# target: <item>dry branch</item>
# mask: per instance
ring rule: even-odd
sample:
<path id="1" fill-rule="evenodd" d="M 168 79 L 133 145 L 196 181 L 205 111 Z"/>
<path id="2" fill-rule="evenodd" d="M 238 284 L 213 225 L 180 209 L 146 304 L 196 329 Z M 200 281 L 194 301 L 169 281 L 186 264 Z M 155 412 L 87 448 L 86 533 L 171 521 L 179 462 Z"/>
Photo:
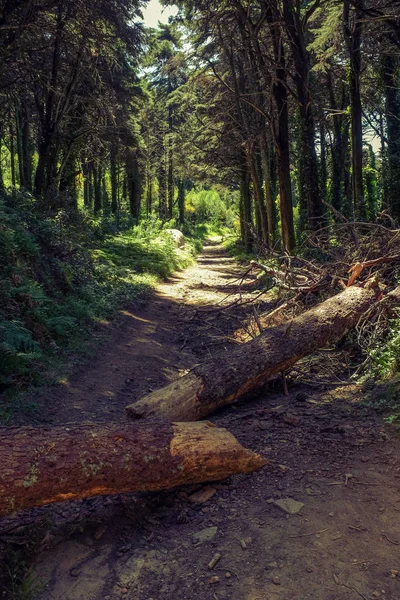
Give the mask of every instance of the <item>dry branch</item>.
<path id="1" fill-rule="evenodd" d="M 174 420 L 189 421 L 201 419 L 213 412 L 218 408 L 233 402 L 247 393 L 258 388 L 275 375 L 290 368 L 301 358 L 341 338 L 348 330 L 356 325 L 360 317 L 376 302 L 381 290 L 352 287 L 301 315 L 293 319 L 288 329 L 287 323 L 269 329 L 255 339 L 232 350 L 229 354 L 225 353 L 196 367 L 187 375 L 172 384 L 145 397 L 135 404 L 127 407 L 128 415 L 135 419 L 147 418 L 155 420 Z"/>
<path id="2" fill-rule="evenodd" d="M 350 277 L 346 287 L 351 287 L 360 276 L 364 269 L 369 268 L 383 264 L 387 264 L 400 261 L 400 253 L 392 256 L 385 256 L 363 262 L 362 263 L 358 262 L 351 267 L 348 272 L 350 275 Z"/>
<path id="3" fill-rule="evenodd" d="M 0 427 L 0 459 L 2 466 L 0 477 L 0 517 L 25 508 L 92 496 L 133 491 L 154 491 L 171 488 L 180 485 L 222 479 L 234 473 L 249 473 L 262 466 L 267 462 L 258 455 L 243 448 L 230 433 L 207 422 L 165 424 L 155 427 L 134 424 L 120 425 L 76 425 L 57 427 Z"/>

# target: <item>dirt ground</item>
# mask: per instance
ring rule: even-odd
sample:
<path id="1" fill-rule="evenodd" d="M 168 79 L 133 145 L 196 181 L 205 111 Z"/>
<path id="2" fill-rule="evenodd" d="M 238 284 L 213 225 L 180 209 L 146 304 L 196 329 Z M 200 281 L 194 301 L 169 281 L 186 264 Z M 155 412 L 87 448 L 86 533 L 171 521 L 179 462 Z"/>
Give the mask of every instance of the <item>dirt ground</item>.
<path id="1" fill-rule="evenodd" d="M 234 476 L 226 481 L 154 494 L 127 494 L 47 507 L 0 521 L 0 540 L 11 547 L 25 542 L 27 534 L 20 526 L 27 523 L 40 532 L 39 551 L 26 583 L 31 598 L 51 600 L 307 600 L 400 599 L 400 446 L 394 430 L 385 426 L 373 411 L 362 406 L 363 393 L 357 385 L 320 386 L 316 372 L 316 385 L 288 381 L 290 395 L 284 396 L 279 380 L 258 396 L 219 412 L 209 419 L 233 433 L 244 446 L 265 455 L 270 463 L 250 476 Z M 124 406 L 182 375 L 200 361 L 230 350 L 254 334 L 250 321 L 244 330 L 241 321 L 251 309 L 237 305 L 239 284 L 244 301 L 258 295 L 252 275 L 240 281 L 244 269 L 228 257 L 216 240 L 211 240 L 199 258 L 198 263 L 159 286 L 155 299 L 143 310 L 126 310 L 109 340 L 83 370 L 38 399 L 47 423 L 125 421 Z M 268 298 L 258 309 L 268 309 Z M 285 498 L 296 502 L 280 503 Z"/>

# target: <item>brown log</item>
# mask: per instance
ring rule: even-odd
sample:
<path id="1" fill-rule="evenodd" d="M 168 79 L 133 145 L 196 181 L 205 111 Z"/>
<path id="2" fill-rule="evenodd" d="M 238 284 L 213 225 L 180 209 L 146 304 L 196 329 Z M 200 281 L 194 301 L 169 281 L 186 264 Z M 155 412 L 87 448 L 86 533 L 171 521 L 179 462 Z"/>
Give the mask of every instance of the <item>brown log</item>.
<path id="1" fill-rule="evenodd" d="M 155 427 L 130 423 L 126 425 L 78 425 L 51 427 L 0 427 L 0 517 L 22 509 L 56 502 L 131 491 L 154 491 L 171 488 L 180 485 L 223 479 L 234 473 L 250 473 L 268 462 L 260 456 L 243 448 L 230 433 L 208 422 L 165 424 Z"/>
<path id="2" fill-rule="evenodd" d="M 246 394 L 260 387 L 275 375 L 290 368 L 301 358 L 324 346 L 338 340 L 349 330 L 356 325 L 361 316 L 375 303 L 380 293 L 379 289 L 366 289 L 351 287 L 292 320 L 289 326 L 287 323 L 268 329 L 261 335 L 253 340 L 196 367 L 188 374 L 167 386 L 148 395 L 126 408 L 128 415 L 134 419 L 139 419 L 192 421 L 204 418 L 220 407 L 232 403 Z"/>

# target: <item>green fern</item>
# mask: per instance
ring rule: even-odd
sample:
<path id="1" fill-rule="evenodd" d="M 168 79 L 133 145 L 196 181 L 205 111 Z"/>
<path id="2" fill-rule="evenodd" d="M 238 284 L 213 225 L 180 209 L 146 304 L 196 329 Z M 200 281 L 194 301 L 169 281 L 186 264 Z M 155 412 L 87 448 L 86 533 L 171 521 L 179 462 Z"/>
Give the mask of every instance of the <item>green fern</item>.
<path id="1" fill-rule="evenodd" d="M 25 294 L 31 296 L 32 300 L 38 303 L 49 302 L 50 300 L 49 298 L 38 283 L 32 281 L 28 281 L 22 285 L 13 288 L 11 292 L 11 296 L 14 297 L 20 294 Z"/>
<path id="2" fill-rule="evenodd" d="M 40 349 L 39 344 L 32 339 L 32 333 L 27 329 L 19 321 L 2 321 L 0 324 L 0 348 L 5 352 L 10 352 L 14 353 L 23 352 L 34 352 Z"/>
<path id="3" fill-rule="evenodd" d="M 64 316 L 57 316 L 53 317 L 47 318 L 45 322 L 46 326 L 50 332 L 60 337 L 65 337 L 71 334 L 71 332 L 75 329 L 77 325 L 77 321 L 74 317 Z"/>

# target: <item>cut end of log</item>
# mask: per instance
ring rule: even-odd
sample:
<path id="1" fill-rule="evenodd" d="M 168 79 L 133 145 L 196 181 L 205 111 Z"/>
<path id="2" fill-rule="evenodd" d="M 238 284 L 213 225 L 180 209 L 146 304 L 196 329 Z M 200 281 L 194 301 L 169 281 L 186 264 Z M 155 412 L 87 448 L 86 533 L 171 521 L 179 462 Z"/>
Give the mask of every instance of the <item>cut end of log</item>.
<path id="1" fill-rule="evenodd" d="M 198 468 L 199 454 L 203 457 L 202 461 L 212 468 L 217 475 L 216 479 L 226 478 L 226 470 L 230 465 L 233 470 L 231 474 L 238 473 L 250 473 L 266 465 L 269 461 L 258 454 L 244 448 L 229 431 L 223 428 L 218 428 L 213 423 L 207 421 L 188 423 L 173 423 L 174 436 L 171 441 L 170 448 L 171 456 L 177 456 L 181 458 L 184 471 L 196 473 Z M 219 453 L 214 452 L 217 446 Z"/>
<path id="2" fill-rule="evenodd" d="M 133 420 L 147 419 L 153 422 L 188 421 L 195 421 L 200 419 L 204 416 L 199 398 L 203 388 L 203 384 L 200 378 L 193 373 L 189 373 L 178 380 L 142 398 L 139 402 L 127 406 L 126 411 L 129 418 Z"/>

